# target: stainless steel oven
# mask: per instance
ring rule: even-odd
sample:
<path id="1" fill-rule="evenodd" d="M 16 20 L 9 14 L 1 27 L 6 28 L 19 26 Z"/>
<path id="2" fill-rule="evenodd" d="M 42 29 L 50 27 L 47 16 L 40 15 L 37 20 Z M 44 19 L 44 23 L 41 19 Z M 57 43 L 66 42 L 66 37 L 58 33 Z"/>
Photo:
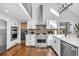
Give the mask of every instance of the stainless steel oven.
<path id="1" fill-rule="evenodd" d="M 45 35 L 41 35 L 43 36 L 39 35 L 36 35 L 36 47 L 47 47 L 47 36 Z"/>
<path id="2" fill-rule="evenodd" d="M 46 39 L 37 39 L 37 43 L 46 43 Z"/>
<path id="3" fill-rule="evenodd" d="M 18 27 L 11 27 L 11 41 L 16 40 L 18 36 Z"/>

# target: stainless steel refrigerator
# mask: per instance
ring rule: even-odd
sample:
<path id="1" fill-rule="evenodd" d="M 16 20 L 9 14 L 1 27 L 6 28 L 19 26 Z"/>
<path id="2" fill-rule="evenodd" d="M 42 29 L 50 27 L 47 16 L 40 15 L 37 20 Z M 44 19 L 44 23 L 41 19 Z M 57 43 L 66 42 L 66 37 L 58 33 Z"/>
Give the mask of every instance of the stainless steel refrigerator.
<path id="1" fill-rule="evenodd" d="M 4 21 L 0 19 L 0 53 L 5 52 L 6 51 L 7 39 L 7 25 L 6 21 Z"/>

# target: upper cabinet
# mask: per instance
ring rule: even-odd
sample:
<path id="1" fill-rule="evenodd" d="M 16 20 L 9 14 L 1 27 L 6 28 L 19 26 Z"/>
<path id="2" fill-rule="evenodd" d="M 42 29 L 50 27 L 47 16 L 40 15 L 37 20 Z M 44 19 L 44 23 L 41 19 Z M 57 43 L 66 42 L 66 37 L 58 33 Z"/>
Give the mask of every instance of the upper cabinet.
<path id="1" fill-rule="evenodd" d="M 46 29 L 57 29 L 57 20 L 47 20 L 46 23 Z"/>
<path id="2" fill-rule="evenodd" d="M 21 22 L 21 29 L 27 29 L 27 22 Z"/>
<path id="3" fill-rule="evenodd" d="M 27 22 L 27 29 L 36 29 L 36 25 L 35 21 L 31 21 L 33 20 Z"/>

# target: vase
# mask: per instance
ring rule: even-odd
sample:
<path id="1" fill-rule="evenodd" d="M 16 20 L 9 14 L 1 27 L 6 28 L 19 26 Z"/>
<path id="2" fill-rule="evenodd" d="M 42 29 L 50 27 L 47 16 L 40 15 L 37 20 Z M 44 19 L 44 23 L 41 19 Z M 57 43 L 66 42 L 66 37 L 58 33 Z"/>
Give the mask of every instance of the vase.
<path id="1" fill-rule="evenodd" d="M 76 35 L 78 39 L 79 37 L 79 32 L 76 32 Z"/>

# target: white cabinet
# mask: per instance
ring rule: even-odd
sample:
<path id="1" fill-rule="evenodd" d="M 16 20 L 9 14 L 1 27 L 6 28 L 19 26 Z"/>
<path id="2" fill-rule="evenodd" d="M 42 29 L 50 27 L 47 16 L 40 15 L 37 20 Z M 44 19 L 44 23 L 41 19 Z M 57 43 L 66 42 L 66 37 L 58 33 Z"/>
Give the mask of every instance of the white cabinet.
<path id="1" fill-rule="evenodd" d="M 35 29 L 36 29 L 36 25 L 34 25 L 30 28 Z"/>
<path id="2" fill-rule="evenodd" d="M 26 36 L 26 45 L 29 46 L 35 46 L 35 35 L 33 34 L 29 34 L 27 35 Z"/>
<path id="3" fill-rule="evenodd" d="M 53 37 L 52 44 L 53 49 L 55 50 L 58 55 L 60 55 L 60 39 L 56 37 Z"/>
<path id="4" fill-rule="evenodd" d="M 28 21 L 27 25 L 27 29 L 31 29 L 31 25 Z"/>
<path id="5" fill-rule="evenodd" d="M 50 35 L 46 35 L 48 36 L 47 39 L 47 44 L 48 46 L 52 46 L 54 50 L 55 50 L 58 55 L 60 55 L 60 39 L 56 37 L 55 38 L 52 34 L 48 34 Z"/>
<path id="6" fill-rule="evenodd" d="M 36 29 L 36 25 L 32 25 L 28 24 L 27 27 L 27 29 Z"/>
<path id="7" fill-rule="evenodd" d="M 53 35 L 52 34 L 48 34 L 47 37 L 47 45 L 50 46 L 51 46 L 53 38 Z"/>
<path id="8" fill-rule="evenodd" d="M 35 22 L 31 20 L 32 21 L 28 21 L 27 24 L 27 29 L 36 29 L 36 23 Z"/>
<path id="9" fill-rule="evenodd" d="M 49 21 L 46 21 L 46 29 L 50 29 L 50 26 Z"/>
<path id="10" fill-rule="evenodd" d="M 57 20 L 47 20 L 46 23 L 46 29 L 57 29 Z"/>

